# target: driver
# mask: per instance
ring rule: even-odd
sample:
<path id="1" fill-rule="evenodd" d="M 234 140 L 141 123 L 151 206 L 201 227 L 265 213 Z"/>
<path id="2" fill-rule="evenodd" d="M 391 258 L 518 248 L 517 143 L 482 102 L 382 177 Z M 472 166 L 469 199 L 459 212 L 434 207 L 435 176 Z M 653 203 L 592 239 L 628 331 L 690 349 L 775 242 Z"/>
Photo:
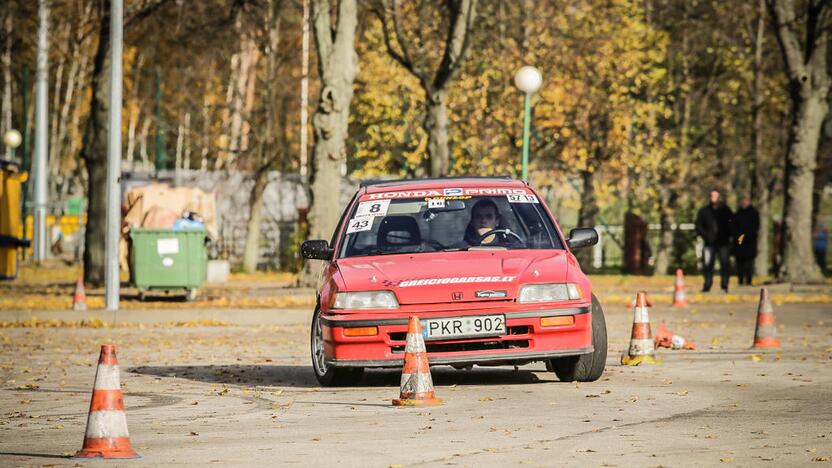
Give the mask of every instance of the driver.
<path id="1" fill-rule="evenodd" d="M 501 216 L 495 202 L 490 199 L 485 198 L 480 200 L 475 203 L 472 209 L 471 219 L 465 231 L 464 239 L 469 245 L 492 244 L 496 239 L 496 235 L 493 234 L 487 237 L 480 243 L 479 239 L 484 234 L 500 227 L 501 221 Z"/>

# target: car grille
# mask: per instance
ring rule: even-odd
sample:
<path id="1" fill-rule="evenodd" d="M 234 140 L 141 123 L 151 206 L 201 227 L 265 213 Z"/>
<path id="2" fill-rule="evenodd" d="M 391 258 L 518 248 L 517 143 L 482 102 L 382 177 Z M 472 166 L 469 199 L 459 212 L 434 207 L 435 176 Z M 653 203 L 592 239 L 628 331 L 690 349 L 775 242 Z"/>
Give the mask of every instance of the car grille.
<path id="1" fill-rule="evenodd" d="M 507 335 L 524 335 L 529 333 L 529 326 L 521 325 L 523 326 L 510 326 L 507 331 Z M 391 341 L 399 341 L 403 342 L 406 341 L 407 332 L 390 332 L 388 334 Z"/>
<path id="2" fill-rule="evenodd" d="M 431 353 L 467 352 L 474 351 L 499 350 L 512 349 L 529 348 L 529 340 L 512 340 L 461 342 L 450 343 L 434 342 L 430 342 L 426 343 L 426 352 Z M 391 351 L 395 354 L 403 354 L 405 351 L 405 345 L 391 346 Z"/>

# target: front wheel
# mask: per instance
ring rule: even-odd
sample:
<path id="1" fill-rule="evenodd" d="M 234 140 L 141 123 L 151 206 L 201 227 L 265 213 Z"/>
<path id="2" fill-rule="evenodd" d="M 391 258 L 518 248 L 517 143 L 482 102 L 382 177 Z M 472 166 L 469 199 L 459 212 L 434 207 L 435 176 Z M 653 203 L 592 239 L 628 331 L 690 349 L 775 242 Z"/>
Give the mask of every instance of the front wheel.
<path id="1" fill-rule="evenodd" d="M 320 317 L 320 311 L 317 306 L 312 318 L 311 333 L 311 350 L 312 364 L 315 376 L 319 383 L 324 386 L 352 386 L 358 384 L 363 375 L 364 368 L 338 368 L 330 366 L 326 363 L 326 359 Z"/>
<path id="2" fill-rule="evenodd" d="M 592 298 L 592 340 L 594 352 L 582 355 L 551 359 L 547 363 L 547 370 L 554 371 L 560 381 L 569 382 L 573 381 L 588 382 L 598 380 L 604 371 L 607 355 L 607 335 L 604 315 L 601 305 L 593 293 Z"/>

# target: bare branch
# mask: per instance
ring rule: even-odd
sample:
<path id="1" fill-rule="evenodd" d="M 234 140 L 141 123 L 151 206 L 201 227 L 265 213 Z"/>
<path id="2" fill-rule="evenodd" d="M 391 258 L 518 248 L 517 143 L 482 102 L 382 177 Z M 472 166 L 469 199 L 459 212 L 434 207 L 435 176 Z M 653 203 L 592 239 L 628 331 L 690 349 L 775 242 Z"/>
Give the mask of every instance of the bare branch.
<path id="1" fill-rule="evenodd" d="M 333 45 L 332 30 L 330 20 L 330 7 L 329 0 L 312 0 L 312 20 L 316 45 L 320 56 L 319 67 L 324 72 L 328 67 L 328 57 L 332 54 Z"/>
<path id="2" fill-rule="evenodd" d="M 769 8 L 773 16 L 776 35 L 785 59 L 790 75 L 794 80 L 806 75 L 806 71 L 801 52 L 801 48 L 797 36 L 795 12 L 793 0 L 767 0 Z"/>
<path id="3" fill-rule="evenodd" d="M 433 83 L 434 89 L 442 89 L 458 70 L 468 49 L 470 32 L 476 16 L 476 6 L 477 0 L 450 0 L 449 5 L 452 12 L 452 24 L 441 63 Z"/>

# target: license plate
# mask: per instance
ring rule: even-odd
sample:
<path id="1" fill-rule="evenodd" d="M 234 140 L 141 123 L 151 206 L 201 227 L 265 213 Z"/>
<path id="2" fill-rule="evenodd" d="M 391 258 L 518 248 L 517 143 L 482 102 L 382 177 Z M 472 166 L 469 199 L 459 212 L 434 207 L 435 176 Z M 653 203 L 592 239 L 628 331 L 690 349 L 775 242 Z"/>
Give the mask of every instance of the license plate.
<path id="1" fill-rule="evenodd" d="M 505 315 L 489 315 L 487 316 L 471 316 L 431 319 L 422 320 L 423 335 L 426 340 L 441 340 L 487 336 L 496 336 L 506 334 Z"/>

